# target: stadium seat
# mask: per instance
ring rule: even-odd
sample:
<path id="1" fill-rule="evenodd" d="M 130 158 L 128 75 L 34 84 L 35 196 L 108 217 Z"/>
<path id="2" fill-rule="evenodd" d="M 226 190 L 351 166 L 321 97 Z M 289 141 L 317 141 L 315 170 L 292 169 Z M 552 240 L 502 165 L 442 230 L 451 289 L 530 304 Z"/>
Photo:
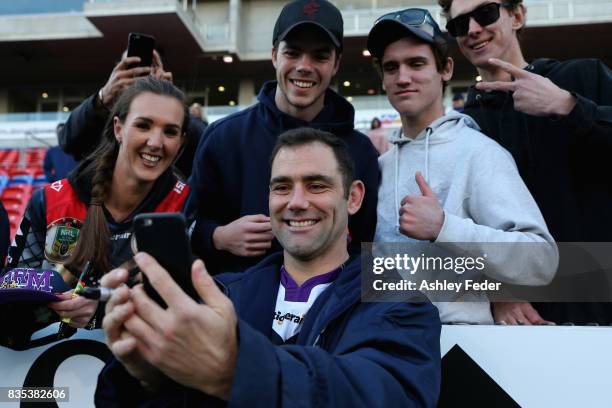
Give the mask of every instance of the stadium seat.
<path id="1" fill-rule="evenodd" d="M 25 211 L 25 208 L 27 204 L 22 201 L 24 200 L 10 198 L 3 198 L 2 203 L 8 213 L 21 214 Z"/>
<path id="2" fill-rule="evenodd" d="M 0 174 L 0 194 L 2 191 L 7 186 L 9 179 L 8 175 L 4 174 Z"/>
<path id="3" fill-rule="evenodd" d="M 1 151 L 0 158 L 0 164 L 3 166 L 1 167 L 10 168 L 18 165 L 19 159 L 19 150 L 15 149 L 5 149 Z"/>
<path id="4" fill-rule="evenodd" d="M 20 200 L 27 203 L 28 202 L 32 192 L 32 185 L 16 185 L 14 186 L 10 186 L 4 189 L 2 193 L 2 200 L 9 199 L 15 199 Z"/>
<path id="5" fill-rule="evenodd" d="M 34 164 L 38 164 L 42 165 L 47 149 L 45 148 L 31 148 L 26 152 L 25 159 L 26 166 L 28 166 Z"/>

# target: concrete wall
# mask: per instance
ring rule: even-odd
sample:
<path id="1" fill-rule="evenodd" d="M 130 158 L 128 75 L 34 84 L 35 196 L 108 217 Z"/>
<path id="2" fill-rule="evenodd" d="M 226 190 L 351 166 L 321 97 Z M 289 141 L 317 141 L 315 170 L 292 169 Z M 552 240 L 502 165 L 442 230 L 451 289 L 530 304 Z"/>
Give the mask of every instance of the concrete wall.
<path id="1" fill-rule="evenodd" d="M 437 0 L 338 0 L 336 1 L 332 1 L 339 9 L 343 10 L 370 9 L 384 9 L 388 8 L 399 9 L 429 5 L 437 5 Z"/>
<path id="2" fill-rule="evenodd" d="M 0 17 L 0 41 L 48 40 L 95 37 L 101 37 L 101 34 L 90 21 L 85 18 L 82 14 L 76 13 L 65 13 L 61 14 L 25 15 L 15 16 L 5 15 Z"/>
<path id="3" fill-rule="evenodd" d="M 199 2 L 194 12 L 203 32 L 207 32 L 212 35 L 220 31 L 219 27 L 229 23 L 229 14 L 228 1 L 208 1 L 206 2 Z"/>
<path id="4" fill-rule="evenodd" d="M 269 59 L 271 54 L 273 28 L 276 20 L 285 2 L 266 0 L 261 1 L 255 0 L 251 0 L 242 2 L 242 23 L 240 35 L 243 39 L 243 46 L 239 51 L 241 54 L 241 58 L 255 60 Z"/>

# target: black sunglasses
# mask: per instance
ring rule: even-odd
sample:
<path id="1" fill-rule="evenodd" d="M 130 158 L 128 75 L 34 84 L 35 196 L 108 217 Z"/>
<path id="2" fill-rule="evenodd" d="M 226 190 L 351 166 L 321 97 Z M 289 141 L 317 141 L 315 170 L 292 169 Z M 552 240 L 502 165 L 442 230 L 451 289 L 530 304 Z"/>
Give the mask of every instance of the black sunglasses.
<path id="1" fill-rule="evenodd" d="M 500 7 L 508 7 L 508 5 L 501 3 L 487 3 L 466 14 L 460 15 L 448 21 L 446 25 L 446 28 L 450 35 L 454 37 L 460 37 L 468 34 L 470 18 L 473 18 L 481 26 L 487 26 L 497 21 L 500 16 Z"/>
<path id="2" fill-rule="evenodd" d="M 434 35 L 436 24 L 429 12 L 427 10 L 418 8 L 411 8 L 400 11 L 389 13 L 382 16 L 377 19 L 374 24 L 375 25 L 380 22 L 386 20 L 396 20 L 406 25 L 419 28 L 428 33 L 433 37 Z"/>

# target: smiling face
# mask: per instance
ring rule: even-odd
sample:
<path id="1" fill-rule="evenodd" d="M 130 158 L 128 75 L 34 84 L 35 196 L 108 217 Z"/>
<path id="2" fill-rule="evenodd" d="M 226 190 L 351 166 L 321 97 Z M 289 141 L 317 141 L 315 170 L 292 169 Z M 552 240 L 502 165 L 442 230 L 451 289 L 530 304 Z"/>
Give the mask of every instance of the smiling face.
<path id="1" fill-rule="evenodd" d="M 269 205 L 272 229 L 276 237 L 283 247 L 286 255 L 302 261 L 307 261 L 317 258 L 339 259 L 338 264 L 344 261 L 347 253 L 347 235 L 348 215 L 356 213 L 361 204 L 363 193 L 363 184 L 359 181 L 354 181 L 348 196 L 344 193 L 343 180 L 333 150 L 328 146 L 320 142 L 312 142 L 307 144 L 293 147 L 286 146 L 281 148 L 276 155 L 272 164 L 270 186 Z"/>
<path id="2" fill-rule="evenodd" d="M 332 78 L 337 72 L 340 59 L 328 36 L 320 29 L 314 27 L 310 24 L 303 24 L 292 30 L 289 34 L 272 52 L 272 61 L 276 71 L 277 87 L 275 101 L 278 108 L 283 112 L 297 118 L 310 122 L 323 109 L 325 93 Z"/>
<path id="3" fill-rule="evenodd" d="M 183 122 L 184 108 L 177 99 L 148 92 L 144 92 L 135 97 L 131 103 L 128 115 L 123 124 L 118 117 L 114 117 L 114 128 L 115 138 L 120 142 L 120 146 L 115 169 L 115 175 L 126 181 L 133 181 L 139 184 L 152 184 L 173 162 L 183 142 L 182 131 L 181 127 Z"/>
<path id="4" fill-rule="evenodd" d="M 380 64 L 383 78 L 383 86 L 386 91 L 388 99 L 397 112 L 406 118 L 428 124 L 443 114 L 442 95 L 443 81 L 448 81 L 452 76 L 452 60 L 449 60 L 442 72 L 438 72 L 434 55 L 431 46 L 413 37 L 405 37 L 390 44 L 386 47 Z"/>
<path id="5" fill-rule="evenodd" d="M 457 38 L 458 45 L 464 56 L 475 66 L 480 69 L 488 69 L 492 68 L 488 63 L 488 59 L 496 58 L 513 63 L 517 63 L 517 57 L 520 53 L 520 48 L 516 32 L 523 27 L 525 19 L 524 9 L 522 5 L 518 5 L 513 11 L 500 6 L 500 16 L 498 20 L 486 26 L 479 25 L 474 18 L 470 18 L 468 34 Z M 493 2 L 500 3 L 499 1 L 483 0 L 454 0 L 449 11 L 449 19 L 468 13 L 481 6 Z"/>

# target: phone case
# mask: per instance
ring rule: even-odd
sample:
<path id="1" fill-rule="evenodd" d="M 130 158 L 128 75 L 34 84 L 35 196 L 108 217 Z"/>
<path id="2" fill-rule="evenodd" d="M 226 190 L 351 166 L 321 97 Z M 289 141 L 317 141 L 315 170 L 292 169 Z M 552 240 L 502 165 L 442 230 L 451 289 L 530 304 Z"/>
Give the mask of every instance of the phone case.
<path id="1" fill-rule="evenodd" d="M 128 39 L 128 45 L 127 56 L 137 56 L 141 58 L 141 62 L 137 65 L 142 66 L 152 66 L 153 52 L 155 45 L 155 38 L 151 36 L 145 34 L 135 33 L 130 33 Z"/>
<path id="2" fill-rule="evenodd" d="M 190 296 L 194 299 L 198 298 L 191 280 L 191 267 L 193 260 L 184 215 L 177 213 L 145 213 L 137 215 L 134 219 L 134 237 L 137 251 L 145 252 L 154 257 L 163 268 L 167 270 L 177 284 Z M 152 287 L 143 273 L 144 287 L 149 296 L 165 307 L 165 303 Z"/>

